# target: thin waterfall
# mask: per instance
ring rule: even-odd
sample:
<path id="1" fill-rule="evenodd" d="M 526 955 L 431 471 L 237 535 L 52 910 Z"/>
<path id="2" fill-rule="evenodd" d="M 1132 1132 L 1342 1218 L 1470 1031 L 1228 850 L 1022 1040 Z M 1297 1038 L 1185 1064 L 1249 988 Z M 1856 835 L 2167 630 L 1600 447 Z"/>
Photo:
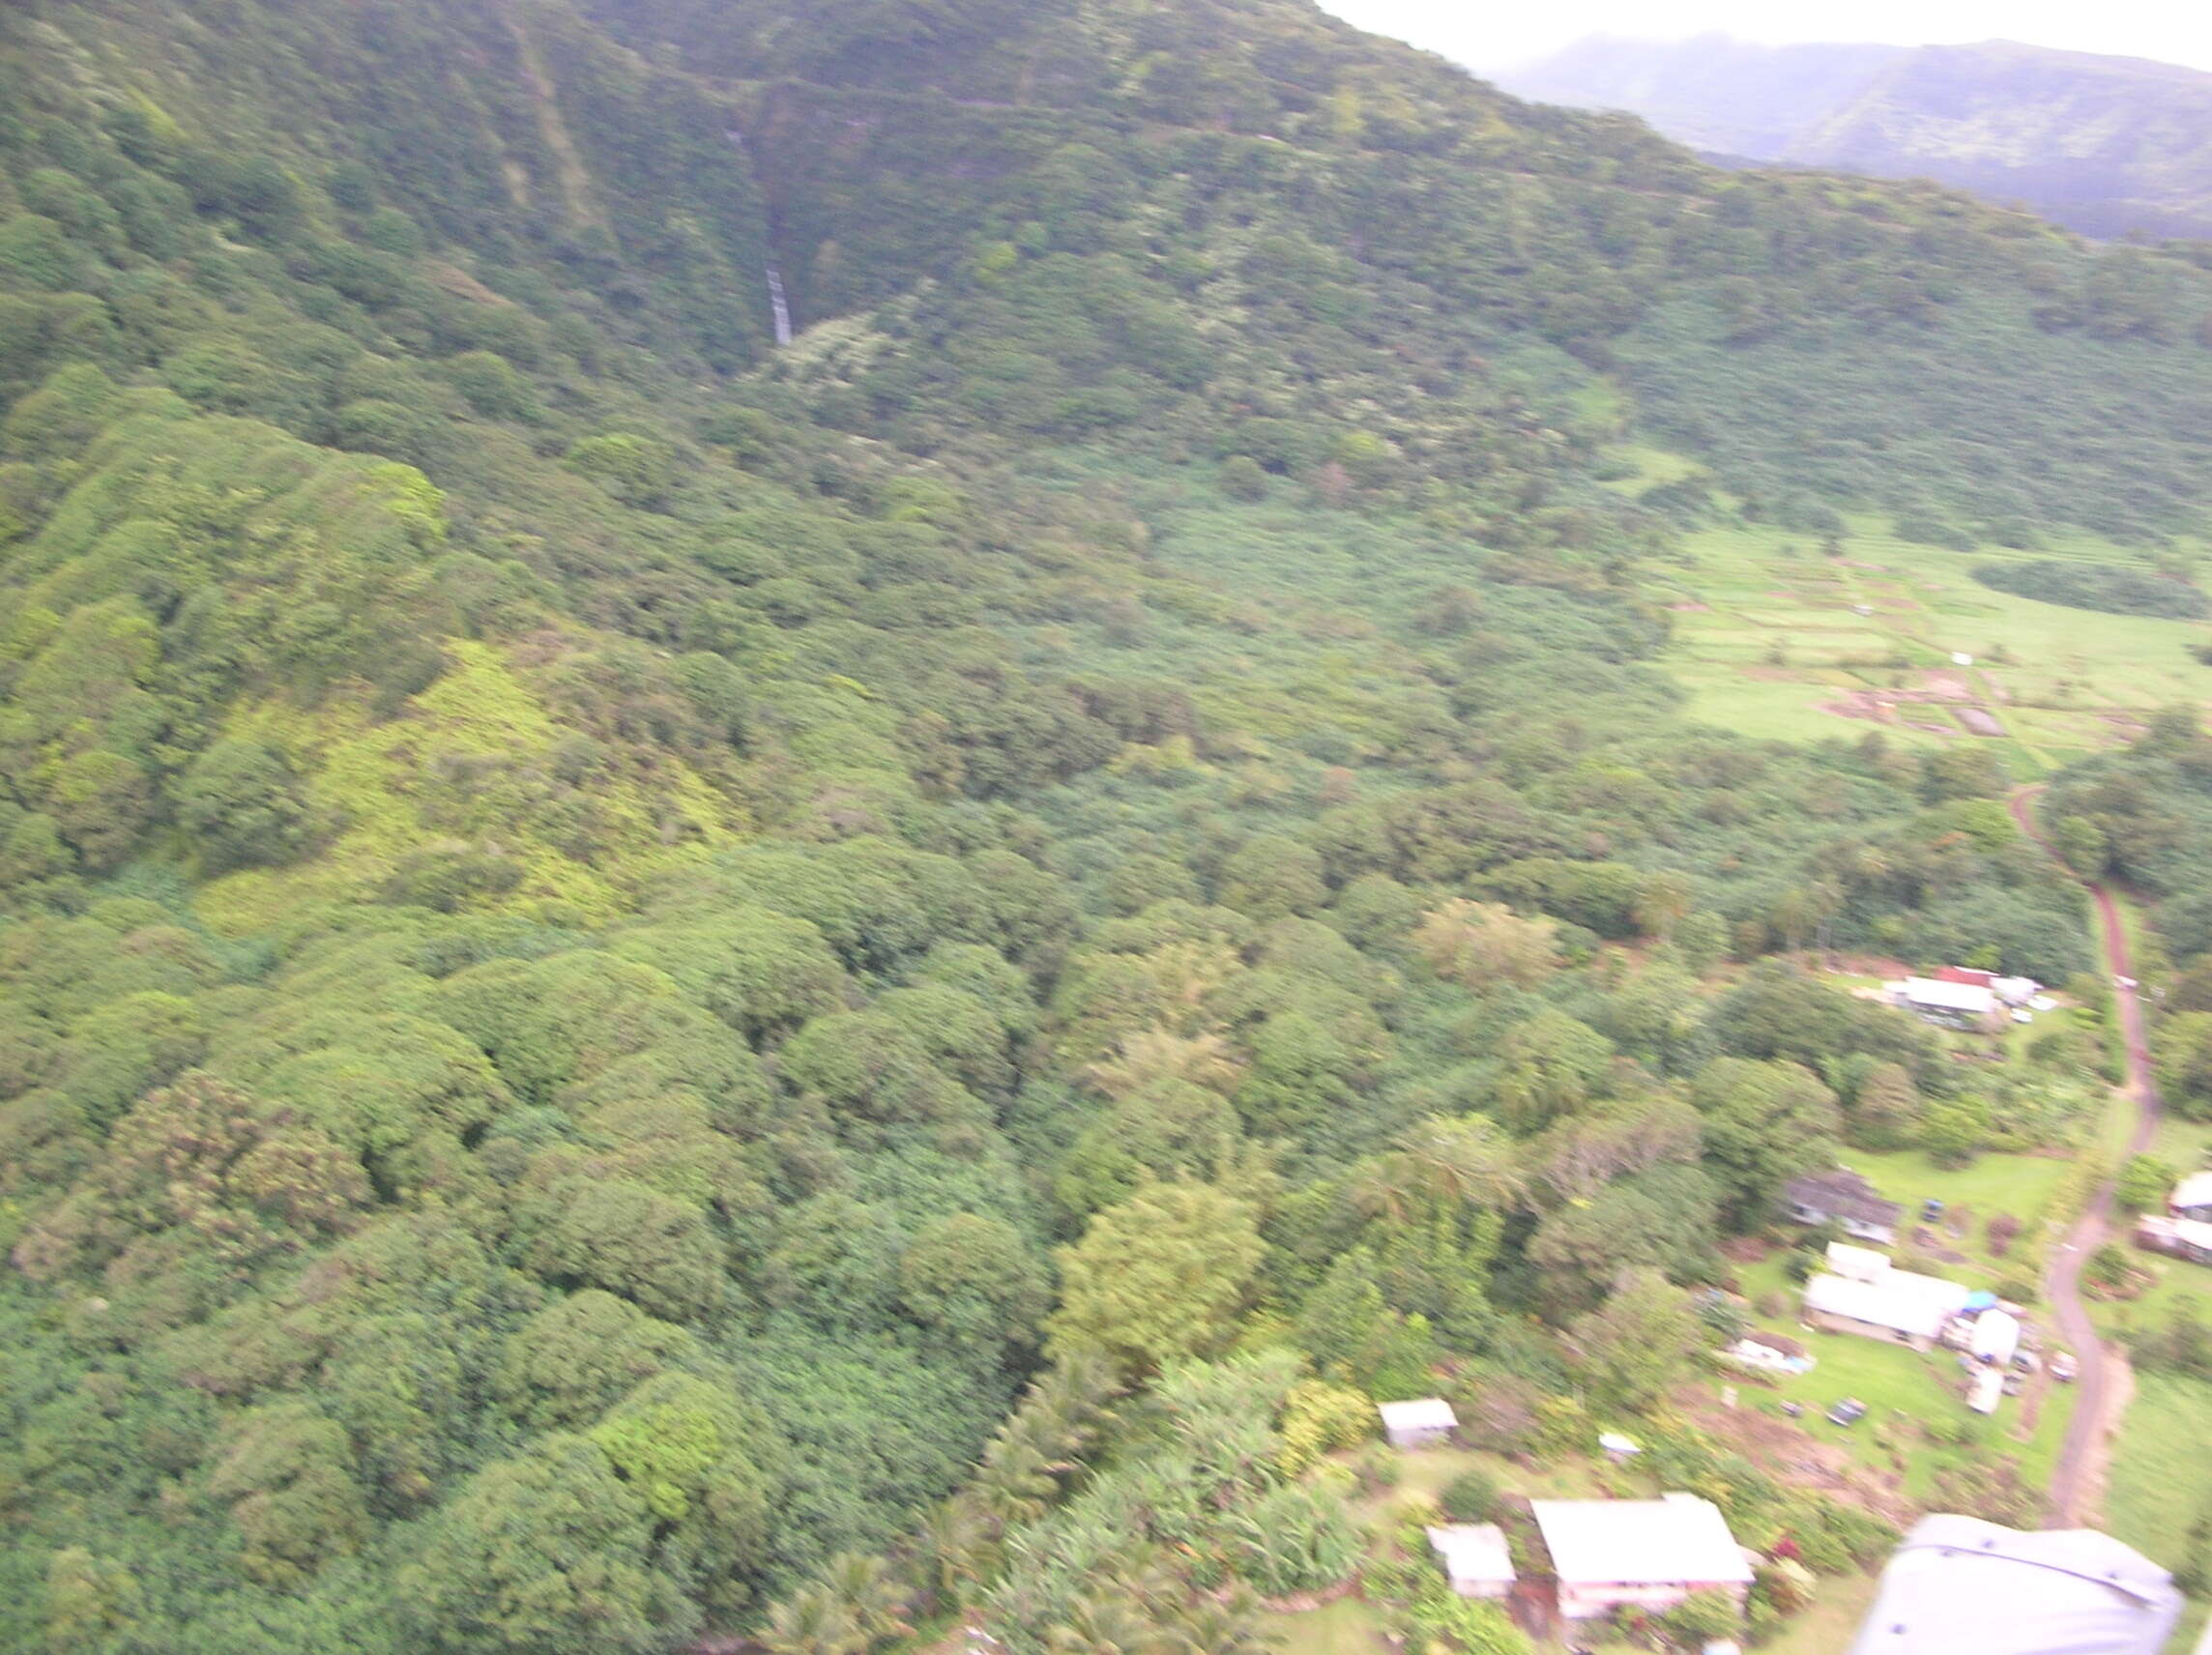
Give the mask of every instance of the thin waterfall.
<path id="1" fill-rule="evenodd" d="M 779 349 L 792 343 L 793 332 L 785 291 L 779 271 L 771 264 L 765 268 L 771 305 L 775 342 Z"/>

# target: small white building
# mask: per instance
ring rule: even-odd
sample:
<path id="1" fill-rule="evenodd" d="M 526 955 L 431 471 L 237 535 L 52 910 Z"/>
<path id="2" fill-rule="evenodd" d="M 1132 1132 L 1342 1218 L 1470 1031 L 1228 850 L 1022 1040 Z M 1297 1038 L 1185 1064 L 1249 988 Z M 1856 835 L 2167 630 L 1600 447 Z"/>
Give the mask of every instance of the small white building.
<path id="1" fill-rule="evenodd" d="M 1828 1243 L 1825 1254 L 1829 1272 L 1851 1280 L 1869 1282 L 1878 1281 L 1892 1270 L 1892 1261 L 1887 1254 L 1839 1241 Z"/>
<path id="2" fill-rule="evenodd" d="M 1756 1330 L 1747 1333 L 1723 1350 L 1723 1356 L 1753 1370 L 1790 1377 L 1800 1376 L 1813 1370 L 1818 1364 L 1800 1342 L 1784 1335 Z"/>
<path id="3" fill-rule="evenodd" d="M 1970 1408 L 1979 1413 L 1990 1414 L 1995 1411 L 2003 1393 L 2003 1372 L 1996 1368 L 1982 1368 L 1975 1373 L 1969 1383 L 1967 1402 Z"/>
<path id="4" fill-rule="evenodd" d="M 1448 1403 L 1439 1397 L 1379 1404 L 1378 1408 L 1386 1437 L 1393 1446 L 1404 1449 L 1424 1447 L 1443 1443 L 1457 1428 L 1456 1414 Z"/>
<path id="5" fill-rule="evenodd" d="M 1455 1593 L 1467 1598 L 1502 1599 L 1509 1594 L 1516 1579 L 1505 1535 L 1498 1524 L 1429 1525 L 1425 1532 L 1441 1562 Z"/>
<path id="6" fill-rule="evenodd" d="M 1572 1620 L 1602 1616 L 1624 1605 L 1664 1612 L 1700 1589 L 1725 1591 L 1740 1605 L 1753 1579 L 1753 1564 L 1735 1542 L 1717 1505 L 1686 1493 L 1672 1493 L 1651 1500 L 1532 1500 L 1531 1508 L 1557 1575 L 1559 1614 Z"/>
<path id="7" fill-rule="evenodd" d="M 2011 1362 L 2019 1348 L 2022 1330 L 2018 1318 L 1994 1308 L 1982 1312 L 1974 1321 L 1968 1346 L 1969 1353 L 1979 1359 L 2000 1368 Z"/>

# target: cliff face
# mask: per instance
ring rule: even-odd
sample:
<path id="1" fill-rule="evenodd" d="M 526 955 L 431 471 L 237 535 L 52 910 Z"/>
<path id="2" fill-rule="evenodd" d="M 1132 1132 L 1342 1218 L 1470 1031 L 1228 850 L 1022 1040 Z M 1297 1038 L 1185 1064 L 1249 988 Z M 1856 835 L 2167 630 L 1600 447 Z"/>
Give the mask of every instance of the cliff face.
<path id="1" fill-rule="evenodd" d="M 1525 97 L 1638 112 L 1671 136 L 1710 151 L 1759 161 L 1898 176 L 1923 176 L 2027 205 L 2059 222 L 2096 237 L 2212 235 L 2212 73 L 2149 61 L 2058 51 L 2008 42 L 1908 48 L 1852 45 L 1759 46 L 1716 36 L 1667 46 L 1603 41 L 1584 43 L 1504 82 Z"/>

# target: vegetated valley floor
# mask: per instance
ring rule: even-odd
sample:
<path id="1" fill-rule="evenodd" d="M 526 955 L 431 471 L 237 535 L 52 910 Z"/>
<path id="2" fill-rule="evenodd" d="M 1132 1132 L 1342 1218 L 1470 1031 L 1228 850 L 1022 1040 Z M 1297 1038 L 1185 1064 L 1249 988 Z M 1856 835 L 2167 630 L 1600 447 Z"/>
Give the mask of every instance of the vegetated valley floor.
<path id="1" fill-rule="evenodd" d="M 1839 546 L 1823 552 L 1821 536 L 1767 527 L 1704 529 L 1685 537 L 1685 563 L 1666 581 L 1675 632 L 1666 665 L 1693 694 L 1692 716 L 1754 736 L 1794 740 L 1851 739 L 1874 729 L 1902 743 L 1990 740 L 2011 772 L 2025 780 L 2131 737 L 2145 712 L 2163 705 L 2212 700 L 2212 673 L 2188 649 L 2212 642 L 2212 624 L 2100 613 L 2002 594 L 1972 579 L 1974 566 L 2007 560 L 2052 559 L 2135 566 L 2140 551 L 2079 537 L 2029 552 L 1987 546 L 1968 553 L 1901 539 L 1872 518 L 1855 517 Z M 1680 469 L 1671 456 L 1644 452 L 1637 488 Z"/>

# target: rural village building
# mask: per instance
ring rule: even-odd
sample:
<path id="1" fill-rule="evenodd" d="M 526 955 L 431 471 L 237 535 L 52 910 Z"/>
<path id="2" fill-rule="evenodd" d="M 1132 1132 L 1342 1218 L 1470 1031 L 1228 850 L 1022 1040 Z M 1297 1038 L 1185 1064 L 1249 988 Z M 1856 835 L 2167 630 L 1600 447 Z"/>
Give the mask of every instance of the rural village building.
<path id="1" fill-rule="evenodd" d="M 1852 1236 L 1885 1245 L 1894 1243 L 1903 1209 L 1900 1204 L 1882 1199 L 1864 1176 L 1848 1169 L 1838 1168 L 1790 1180 L 1783 1188 L 1783 1205 L 1790 1217 L 1799 1224 L 1814 1225 L 1835 1223 Z"/>
<path id="2" fill-rule="evenodd" d="M 2212 1172 L 2199 1172 L 2183 1178 L 2175 1187 L 2168 1199 L 2168 1213 L 2171 1217 L 2198 1222 L 2212 1222 Z"/>
<path id="3" fill-rule="evenodd" d="M 1628 1604 L 1656 1612 L 1672 1609 L 1696 1590 L 1725 1591 L 1740 1605 L 1753 1579 L 1753 1563 L 1735 1542 L 1718 1506 L 1695 1495 L 1671 1493 L 1650 1500 L 1533 1500 L 1529 1503 L 1557 1575 L 1559 1614 L 1570 1619 L 1587 1619 Z"/>
<path id="4" fill-rule="evenodd" d="M 2138 1220 L 2135 1236 L 2137 1246 L 2200 1263 L 2212 1263 L 2212 1223 L 2145 1213 Z"/>
<path id="5" fill-rule="evenodd" d="M 1999 1016 L 1999 997 L 1988 983 L 1951 982 L 1936 978 L 1912 977 L 1887 987 L 1895 1002 L 1929 1021 L 1956 1029 L 1976 1030 L 1992 1027 Z"/>
<path id="6" fill-rule="evenodd" d="M 1810 1372 L 1817 1364 L 1802 1342 L 1783 1334 L 1755 1330 L 1746 1333 L 1721 1352 L 1727 1357 L 1752 1369 L 1780 1375 L 1794 1376 Z"/>
<path id="7" fill-rule="evenodd" d="M 1806 1282 L 1803 1305 L 1804 1321 L 1826 1331 L 1853 1333 L 1925 1350 L 1933 1349 L 1948 1322 L 1965 1309 L 1971 1291 L 1961 1284 L 1896 1268 L 1887 1256 L 1837 1242 L 1828 1249 L 1829 1273 L 1817 1274 Z"/>
<path id="8" fill-rule="evenodd" d="M 1456 1414 L 1448 1403 L 1441 1399 L 1432 1398 L 1379 1404 L 1378 1408 L 1387 1438 L 1393 1446 L 1404 1449 L 1431 1446 L 1444 1442 L 1457 1428 Z"/>
<path id="9" fill-rule="evenodd" d="M 1465 1598 L 1502 1599 L 1509 1594 L 1516 1579 L 1506 1538 L 1501 1528 L 1494 1524 L 1435 1525 L 1425 1528 L 1429 1541 L 1441 1558 L 1454 1592 Z"/>

